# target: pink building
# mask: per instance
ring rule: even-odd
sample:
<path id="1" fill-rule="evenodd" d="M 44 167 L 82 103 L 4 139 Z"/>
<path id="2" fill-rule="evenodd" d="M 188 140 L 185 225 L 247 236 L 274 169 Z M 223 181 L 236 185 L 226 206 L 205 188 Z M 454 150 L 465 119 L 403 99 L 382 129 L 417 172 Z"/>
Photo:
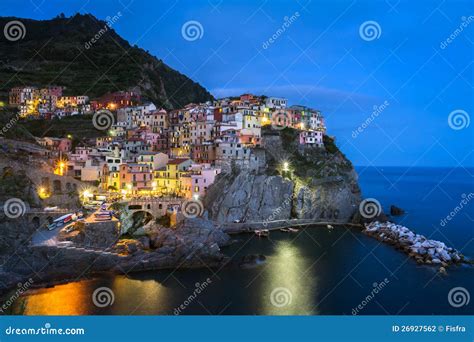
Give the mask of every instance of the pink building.
<path id="1" fill-rule="evenodd" d="M 38 138 L 37 141 L 40 145 L 52 151 L 66 152 L 70 151 L 72 147 L 72 143 L 70 139 L 64 138 L 58 138 L 45 137 L 41 138 Z"/>
<path id="2" fill-rule="evenodd" d="M 221 172 L 221 168 L 211 168 L 209 164 L 200 164 L 198 165 L 193 165 L 191 175 L 191 193 L 194 198 L 198 198 L 203 197 L 206 193 L 209 186 L 214 183 L 216 176 Z"/>
<path id="3" fill-rule="evenodd" d="M 145 164 L 131 163 L 126 164 L 121 164 L 119 169 L 120 185 L 121 189 L 134 192 L 146 190 L 152 190 L 153 176 L 149 165 Z"/>
<path id="4" fill-rule="evenodd" d="M 65 138 L 61 138 L 58 145 L 58 151 L 64 152 L 68 152 L 70 151 L 72 147 L 72 143 L 70 139 Z"/>

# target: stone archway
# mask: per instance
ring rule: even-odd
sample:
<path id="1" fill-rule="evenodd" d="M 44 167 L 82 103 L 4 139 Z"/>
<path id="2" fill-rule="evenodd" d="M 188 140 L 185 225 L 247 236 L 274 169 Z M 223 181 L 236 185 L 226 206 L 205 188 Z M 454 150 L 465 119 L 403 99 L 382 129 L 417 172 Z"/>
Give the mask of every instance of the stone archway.
<path id="1" fill-rule="evenodd" d="M 39 217 L 37 216 L 36 216 L 32 218 L 31 223 L 33 225 L 34 229 L 38 229 L 41 225 L 41 221 Z"/>
<path id="2" fill-rule="evenodd" d="M 151 221 L 154 220 L 154 217 L 150 210 L 138 210 L 133 212 L 132 217 L 132 222 L 133 222 L 130 227 L 127 231 L 127 233 L 132 234 L 133 234 L 140 228 L 141 228 Z"/>

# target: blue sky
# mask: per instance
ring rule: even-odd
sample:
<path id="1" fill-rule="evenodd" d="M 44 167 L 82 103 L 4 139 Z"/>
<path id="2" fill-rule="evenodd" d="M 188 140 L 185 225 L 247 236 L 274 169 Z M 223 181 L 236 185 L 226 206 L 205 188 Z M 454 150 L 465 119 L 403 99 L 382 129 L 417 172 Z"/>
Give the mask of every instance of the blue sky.
<path id="1" fill-rule="evenodd" d="M 474 166 L 474 123 L 464 127 L 474 114 L 474 16 L 474 6 L 468 1 L 437 2 L 433 1 L 263 1 L 259 0 L 223 1 L 219 0 L 185 1 L 105 0 L 100 1 L 58 0 L 1 0 L 0 8 L 1 15 L 40 19 L 48 19 L 62 12 L 68 16 L 77 13 L 91 13 L 102 19 L 123 13 L 113 27 L 126 40 L 143 48 L 201 84 L 218 97 L 246 92 L 287 97 L 291 104 L 301 104 L 320 109 L 326 118 L 329 134 L 334 135 L 339 146 L 356 165 L 398 166 Z M 182 37 L 182 26 L 190 20 L 199 22 L 203 29 L 201 38 L 190 42 Z M 360 26 L 369 21 L 375 22 L 376 37 L 360 34 Z M 292 23 L 280 34 L 276 31 L 293 15 Z M 381 113 L 373 114 L 374 106 L 385 105 Z M 443 44 L 450 35 L 455 38 L 450 43 Z M 267 42 L 272 36 L 276 37 L 272 43 Z"/>

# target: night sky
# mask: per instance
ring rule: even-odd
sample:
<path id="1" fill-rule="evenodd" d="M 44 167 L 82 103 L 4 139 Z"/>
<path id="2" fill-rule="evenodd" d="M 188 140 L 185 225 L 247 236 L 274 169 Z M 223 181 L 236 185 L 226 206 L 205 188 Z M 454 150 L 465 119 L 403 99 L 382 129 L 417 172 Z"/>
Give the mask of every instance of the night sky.
<path id="1" fill-rule="evenodd" d="M 399 166 L 433 166 L 474 167 L 474 123 L 469 122 L 474 112 L 474 7 L 471 1 L 307 1 L 262 1 L 258 0 L 228 1 L 175 1 L 113 0 L 88 1 L 70 0 L 1 0 L 0 15 L 48 20 L 62 12 L 68 17 L 77 13 L 91 13 L 102 19 L 122 13 L 113 27 L 124 39 L 143 48 L 207 88 L 215 96 L 239 95 L 245 92 L 288 97 L 290 104 L 302 104 L 321 110 L 326 119 L 328 134 L 336 136 L 337 144 L 356 165 Z M 182 35 L 183 24 L 197 20 L 199 33 L 197 37 Z M 374 106 L 380 108 L 374 114 Z"/>

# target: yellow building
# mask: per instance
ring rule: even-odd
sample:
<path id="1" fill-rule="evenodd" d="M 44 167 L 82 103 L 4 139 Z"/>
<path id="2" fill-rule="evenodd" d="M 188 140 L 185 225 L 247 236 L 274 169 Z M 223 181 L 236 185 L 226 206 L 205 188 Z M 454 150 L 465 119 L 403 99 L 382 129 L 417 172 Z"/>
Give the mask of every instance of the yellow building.
<path id="1" fill-rule="evenodd" d="M 158 193 L 168 196 L 174 195 L 175 196 L 187 197 L 191 187 L 188 169 L 192 163 L 191 159 L 178 158 L 176 159 L 169 160 L 165 168 L 154 171 L 154 187 Z"/>

